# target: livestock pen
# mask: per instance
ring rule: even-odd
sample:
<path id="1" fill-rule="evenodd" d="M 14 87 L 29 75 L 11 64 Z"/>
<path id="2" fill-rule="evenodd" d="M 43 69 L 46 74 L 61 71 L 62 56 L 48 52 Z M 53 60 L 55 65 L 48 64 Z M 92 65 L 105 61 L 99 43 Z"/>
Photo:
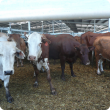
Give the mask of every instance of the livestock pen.
<path id="1" fill-rule="evenodd" d="M 61 69 L 59 60 L 56 60 L 56 64 L 54 66 L 53 61 L 54 60 L 50 60 L 50 70 L 51 74 L 52 82 L 57 91 L 57 95 L 51 95 L 50 90 L 49 84 L 46 78 L 46 73 L 40 72 L 38 77 L 38 81 L 39 85 L 38 88 L 33 87 L 34 81 L 35 78 L 33 76 L 34 70 L 32 66 L 29 61 L 26 60 L 24 63 L 24 67 L 19 67 L 18 69 L 15 63 L 15 74 L 11 76 L 9 85 L 9 89 L 13 98 L 14 98 L 14 102 L 10 103 L 8 103 L 5 97 L 5 89 L 4 87 L 0 88 L 0 107 L 5 110 L 106 110 L 110 105 L 110 100 L 109 102 L 110 96 L 110 70 L 108 69 L 105 70 L 104 74 L 100 75 L 96 75 L 96 69 L 95 64 L 93 67 L 89 65 L 90 66 L 85 66 L 81 64 L 80 65 L 80 60 L 76 60 L 78 61 L 73 65 L 73 69 L 75 73 L 76 77 L 71 77 L 69 65 L 66 62 L 65 71 L 66 81 L 61 80 L 60 77 L 61 73 Z M 1 81 L 0 81 L 1 84 L 3 82 Z"/>

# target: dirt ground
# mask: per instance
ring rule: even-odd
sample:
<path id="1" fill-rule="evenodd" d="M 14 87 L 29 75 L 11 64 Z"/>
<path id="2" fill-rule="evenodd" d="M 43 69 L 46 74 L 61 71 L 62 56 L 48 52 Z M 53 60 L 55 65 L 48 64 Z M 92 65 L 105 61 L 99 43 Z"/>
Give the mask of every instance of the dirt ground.
<path id="1" fill-rule="evenodd" d="M 57 91 L 57 95 L 55 96 L 51 95 L 50 92 L 50 88 L 46 78 L 46 73 L 39 73 L 38 80 L 39 84 L 38 88 L 34 88 L 33 86 L 34 80 L 33 74 L 34 72 L 33 68 L 30 63 L 25 62 L 25 63 L 24 67 L 21 67 L 17 68 L 15 64 L 15 74 L 11 76 L 9 85 L 9 89 L 12 97 L 14 98 L 14 102 L 12 103 L 8 103 L 5 97 L 5 89 L 4 87 L 0 88 L 0 107 L 5 110 L 105 110 L 109 108 L 110 104 L 110 71 L 109 69 L 105 70 L 105 73 L 101 75 L 97 75 L 96 72 L 96 67 L 89 66 L 85 66 L 80 64 L 79 59 L 74 65 L 73 67 L 75 74 L 78 77 L 71 77 L 70 72 L 69 66 L 67 63 L 65 69 L 66 81 L 62 81 L 60 78 L 61 72 L 60 64 L 58 60 L 54 66 L 53 61 L 50 61 L 50 70 L 51 74 L 52 82 Z M 0 81 L 1 84 L 3 82 L 1 81 Z"/>

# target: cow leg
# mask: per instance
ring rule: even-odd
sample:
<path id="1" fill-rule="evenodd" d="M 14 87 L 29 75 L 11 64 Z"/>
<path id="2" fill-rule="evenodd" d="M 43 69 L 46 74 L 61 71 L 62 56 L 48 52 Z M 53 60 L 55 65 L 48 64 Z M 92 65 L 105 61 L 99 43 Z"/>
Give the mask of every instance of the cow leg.
<path id="1" fill-rule="evenodd" d="M 97 74 L 100 75 L 101 74 L 100 69 L 100 59 L 96 58 L 96 62 L 97 70 Z"/>
<path id="2" fill-rule="evenodd" d="M 8 87 L 8 83 L 9 83 L 10 76 L 7 76 L 4 81 L 4 85 L 6 92 L 6 98 L 9 103 L 12 103 L 14 101 L 10 94 Z"/>
<path id="3" fill-rule="evenodd" d="M 93 68 L 94 62 L 94 50 L 92 50 L 92 61 L 91 62 Z"/>
<path id="4" fill-rule="evenodd" d="M 32 64 L 34 69 L 35 82 L 33 86 L 36 87 L 38 87 L 38 83 L 37 78 L 39 72 L 35 64 Z"/>
<path id="5" fill-rule="evenodd" d="M 0 84 L 0 89 L 2 86 L 2 84 Z"/>
<path id="6" fill-rule="evenodd" d="M 19 60 L 20 59 L 16 58 L 17 63 L 17 67 L 19 67 Z"/>
<path id="7" fill-rule="evenodd" d="M 98 60 L 97 65 L 97 74 L 100 75 L 101 74 L 100 69 L 100 60 Z"/>
<path id="8" fill-rule="evenodd" d="M 65 67 L 65 57 L 60 57 L 61 69 L 62 70 L 61 79 L 65 81 L 65 77 L 64 73 Z"/>
<path id="9" fill-rule="evenodd" d="M 73 63 L 69 63 L 70 68 L 71 72 L 71 76 L 76 77 L 76 76 L 73 71 Z"/>
<path id="10" fill-rule="evenodd" d="M 50 85 L 50 89 L 52 94 L 55 95 L 56 93 L 56 91 L 52 84 L 51 79 L 50 73 L 50 69 L 49 65 L 48 58 L 44 58 L 44 61 L 43 66 L 45 67 L 47 75 L 47 79 Z"/>
<path id="11" fill-rule="evenodd" d="M 56 93 L 56 91 L 52 84 L 51 80 L 50 71 L 50 67 L 48 66 L 49 69 L 46 69 L 47 77 L 47 79 L 50 85 L 50 89 L 52 94 L 55 95 Z"/>
<path id="12" fill-rule="evenodd" d="M 1 84 L 0 83 L 0 88 L 2 88 L 2 84 Z M 5 81 L 3 81 L 2 79 L 2 83 Z"/>
<path id="13" fill-rule="evenodd" d="M 21 66 L 23 67 L 23 61 L 24 60 L 20 59 Z"/>
<path id="14" fill-rule="evenodd" d="M 100 59 L 100 69 L 101 73 L 104 73 L 103 66 L 103 61 L 104 60 Z"/>
<path id="15" fill-rule="evenodd" d="M 106 59 L 103 60 L 103 66 L 105 70 L 106 68 L 106 62 L 107 64 Z"/>
<path id="16" fill-rule="evenodd" d="M 97 54 L 97 50 L 95 50 L 95 54 L 96 62 L 97 71 L 97 75 L 101 75 L 100 68 L 100 62 L 101 56 L 100 56 L 98 52 Z"/>
<path id="17" fill-rule="evenodd" d="M 35 77 L 36 76 L 35 71 L 33 77 Z"/>
<path id="18" fill-rule="evenodd" d="M 4 85 L 0 83 L 0 88 L 4 87 L 2 86 Z M 4 83 L 3 79 L 2 82 L 3 83 Z"/>

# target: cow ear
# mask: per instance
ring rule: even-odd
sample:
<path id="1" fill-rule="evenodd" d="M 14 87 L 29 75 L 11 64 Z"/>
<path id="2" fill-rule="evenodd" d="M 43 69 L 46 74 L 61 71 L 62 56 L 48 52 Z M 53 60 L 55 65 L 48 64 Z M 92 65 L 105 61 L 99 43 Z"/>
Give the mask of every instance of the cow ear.
<path id="1" fill-rule="evenodd" d="M 51 41 L 47 39 L 42 39 L 43 44 L 44 43 L 48 42 L 48 44 L 51 44 Z"/>
<path id="2" fill-rule="evenodd" d="M 81 52 L 79 53 L 82 54 L 82 52 L 79 47 L 75 47 L 76 50 Z"/>
<path id="3" fill-rule="evenodd" d="M 23 51 L 22 51 L 16 47 L 16 57 L 20 59 L 24 59 L 25 55 Z"/>
<path id="4" fill-rule="evenodd" d="M 90 46 L 89 48 L 88 46 L 89 51 L 91 51 L 95 49 L 95 47 L 94 46 Z"/>
<path id="5" fill-rule="evenodd" d="M 40 35 L 42 36 L 42 42 L 44 43 L 48 42 L 48 44 L 51 44 L 51 41 L 47 39 L 45 35 L 44 34 Z"/>

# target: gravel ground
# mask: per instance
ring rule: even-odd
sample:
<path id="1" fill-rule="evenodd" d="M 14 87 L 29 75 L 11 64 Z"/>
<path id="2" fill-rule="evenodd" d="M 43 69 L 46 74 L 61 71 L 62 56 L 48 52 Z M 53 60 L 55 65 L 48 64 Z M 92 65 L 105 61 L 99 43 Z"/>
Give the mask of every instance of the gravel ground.
<path id="1" fill-rule="evenodd" d="M 9 85 L 9 89 L 12 97 L 14 98 L 14 102 L 12 103 L 8 103 L 5 97 L 5 91 L 4 87 L 0 88 L 0 107 L 4 109 L 5 110 L 106 110 L 110 105 L 110 71 L 109 69 L 105 70 L 105 73 L 99 76 L 96 73 L 96 67 L 88 66 L 81 65 L 79 61 L 76 62 L 73 67 L 75 74 L 78 77 L 71 77 L 70 72 L 69 66 L 67 63 L 65 69 L 66 81 L 62 81 L 60 78 L 61 72 L 60 64 L 57 60 L 55 65 L 54 65 L 52 60 L 50 60 L 50 70 L 51 74 L 52 82 L 57 91 L 57 95 L 55 96 L 51 95 L 50 90 L 49 84 L 47 81 L 46 77 L 46 73 L 40 72 L 38 78 L 39 85 L 38 88 L 34 88 L 33 85 L 35 79 L 34 79 L 33 75 L 34 71 L 33 68 L 29 62 L 25 62 L 25 63 L 24 67 L 19 67 L 18 69 L 15 65 L 15 74 L 11 76 Z M 1 84 L 3 82 L 1 81 L 0 81 Z"/>

